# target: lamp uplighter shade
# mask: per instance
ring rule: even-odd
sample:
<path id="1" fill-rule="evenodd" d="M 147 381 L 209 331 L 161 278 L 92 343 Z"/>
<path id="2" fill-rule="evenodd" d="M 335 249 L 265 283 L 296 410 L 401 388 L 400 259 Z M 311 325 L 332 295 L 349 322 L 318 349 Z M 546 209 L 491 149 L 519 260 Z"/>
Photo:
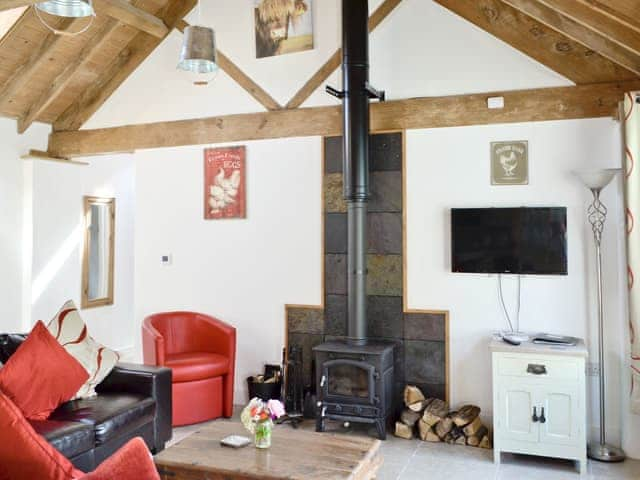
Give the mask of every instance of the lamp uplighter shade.
<path id="1" fill-rule="evenodd" d="M 48 1 L 39 3 L 34 6 L 39 10 L 54 15 L 58 16 L 76 18 L 88 17 L 94 15 L 94 11 L 91 0 L 50 0 Z"/>
<path id="2" fill-rule="evenodd" d="M 601 190 L 605 188 L 621 170 L 620 168 L 611 168 L 607 169 L 579 170 L 573 172 L 582 182 L 586 187 L 592 190 Z"/>

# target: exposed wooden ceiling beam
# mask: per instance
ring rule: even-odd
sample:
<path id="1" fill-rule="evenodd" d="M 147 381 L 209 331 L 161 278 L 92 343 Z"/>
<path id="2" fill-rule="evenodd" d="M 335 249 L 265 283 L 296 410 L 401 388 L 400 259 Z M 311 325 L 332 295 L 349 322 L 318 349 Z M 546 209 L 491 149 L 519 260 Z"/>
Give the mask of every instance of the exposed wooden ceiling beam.
<path id="1" fill-rule="evenodd" d="M 592 5 L 588 0 L 538 0 L 543 4 L 550 8 L 580 24 L 594 31 L 634 53 L 640 55 L 640 22 L 630 22 L 624 19 L 621 14 L 617 15 L 613 12 L 608 12 L 604 10 L 596 5 Z"/>
<path id="2" fill-rule="evenodd" d="M 74 77 L 87 63 L 92 57 L 95 52 L 99 50 L 110 40 L 111 36 L 117 29 L 119 25 L 117 20 L 110 18 L 104 24 L 98 32 L 92 37 L 75 58 L 53 81 L 48 89 L 44 91 L 36 101 L 31 105 L 23 116 L 18 121 L 18 133 L 24 133 L 30 126 L 64 90 Z"/>
<path id="3" fill-rule="evenodd" d="M 144 33 L 139 33 L 129 43 L 109 69 L 103 72 L 95 84 L 100 87 L 92 86 L 60 115 L 53 124 L 54 130 L 73 130 L 78 129 L 94 114 L 115 91 L 152 52 L 161 43 L 163 39 L 152 37 Z M 179 20 L 191 11 L 196 4 L 196 0 L 172 0 L 164 9 L 160 17 L 164 23 L 173 29 Z"/>
<path id="4" fill-rule="evenodd" d="M 434 1 L 462 17 L 568 79 L 578 84 L 586 84 L 634 79 L 636 75 L 567 37 L 543 25 L 539 22 L 498 0 L 434 0 Z"/>
<path id="5" fill-rule="evenodd" d="M 240 86 L 256 100 L 268 110 L 278 110 L 282 108 L 280 104 L 236 65 L 231 59 L 218 49 L 217 56 L 218 66 Z M 176 28 L 182 32 L 190 25 L 186 21 L 182 20 L 177 23 Z"/>
<path id="6" fill-rule="evenodd" d="M 94 6 L 97 13 L 107 15 L 120 21 L 125 24 L 159 38 L 164 38 L 169 30 L 162 20 L 147 12 L 130 4 L 127 0 L 94 0 Z M 0 3 L 0 11 L 7 10 L 18 7 L 29 6 L 44 0 L 2 0 Z"/>
<path id="7" fill-rule="evenodd" d="M 625 92 L 640 88 L 640 80 L 630 82 L 602 84 L 441 97 L 410 99 L 371 104 L 371 132 L 381 131 L 536 121 L 588 118 L 614 116 Z M 51 155 L 67 157 L 85 156 L 143 149 L 302 136 L 340 135 L 342 122 L 341 108 L 336 106 L 296 109 L 137 125 L 91 130 L 55 132 L 50 135 L 48 151 Z M 487 109 L 487 98 L 503 96 L 505 108 L 501 109 Z"/>
<path id="8" fill-rule="evenodd" d="M 544 1 L 532 0 L 501 0 L 516 9 L 573 40 L 598 53 L 628 70 L 640 75 L 640 56 L 634 53 L 589 27 L 577 22 L 557 9 L 549 7 Z"/>
<path id="9" fill-rule="evenodd" d="M 0 111 L 7 105 L 15 95 L 43 65 L 49 61 L 51 53 L 59 43 L 64 42 L 64 36 L 49 32 L 41 44 L 31 55 L 26 62 L 16 69 L 12 76 L 0 87 Z M 65 30 L 69 28 L 73 28 L 77 25 L 82 24 L 87 21 L 83 19 L 64 19 L 59 28 Z"/>
<path id="10" fill-rule="evenodd" d="M 340 65 L 342 58 L 342 50 L 340 47 L 302 87 L 292 98 L 285 107 L 289 109 L 297 108 L 303 104 Z M 392 11 L 400 4 L 401 0 L 385 0 L 374 12 L 369 19 L 369 33 L 373 32 Z"/>
<path id="11" fill-rule="evenodd" d="M 2 0 L 0 3 L 0 12 L 11 9 L 20 7 L 29 6 L 44 0 Z"/>
<path id="12" fill-rule="evenodd" d="M 134 6 L 126 0 L 94 0 L 95 7 L 97 14 L 105 14 L 128 25 L 158 38 L 163 38 L 168 34 L 169 29 L 161 19 L 141 9 Z"/>

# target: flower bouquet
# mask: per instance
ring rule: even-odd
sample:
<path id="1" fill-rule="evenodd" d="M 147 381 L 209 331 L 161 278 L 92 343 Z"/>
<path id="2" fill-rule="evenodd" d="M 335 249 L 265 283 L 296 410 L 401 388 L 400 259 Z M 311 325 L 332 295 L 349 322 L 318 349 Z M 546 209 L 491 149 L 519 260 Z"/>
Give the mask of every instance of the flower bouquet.
<path id="1" fill-rule="evenodd" d="M 285 408 L 279 400 L 270 400 L 266 402 L 256 397 L 251 400 L 241 413 L 241 421 L 245 428 L 254 435 L 254 443 L 257 448 L 269 448 L 271 445 L 271 435 L 273 424 L 273 420 L 285 415 Z"/>

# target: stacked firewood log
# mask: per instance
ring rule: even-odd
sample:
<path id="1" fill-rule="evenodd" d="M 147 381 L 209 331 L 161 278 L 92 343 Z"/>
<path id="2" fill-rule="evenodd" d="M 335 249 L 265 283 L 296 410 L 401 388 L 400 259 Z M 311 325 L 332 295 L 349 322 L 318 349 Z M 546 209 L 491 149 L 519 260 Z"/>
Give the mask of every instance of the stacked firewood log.
<path id="1" fill-rule="evenodd" d="M 402 438 L 412 439 L 416 433 L 421 440 L 429 442 L 445 442 L 450 444 L 465 445 L 489 449 L 492 448 L 487 427 L 483 424 L 480 418 L 480 408 L 473 405 L 464 405 L 454 411 L 450 411 L 447 403 L 439 399 L 425 397 L 418 387 L 407 385 L 404 391 L 404 398 L 405 408 L 395 426 L 395 435 Z"/>

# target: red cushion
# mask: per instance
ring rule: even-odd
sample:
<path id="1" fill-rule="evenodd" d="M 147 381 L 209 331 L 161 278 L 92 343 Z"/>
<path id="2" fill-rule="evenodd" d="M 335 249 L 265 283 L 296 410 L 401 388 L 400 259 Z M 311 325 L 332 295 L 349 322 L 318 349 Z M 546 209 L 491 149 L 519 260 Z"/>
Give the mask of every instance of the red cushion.
<path id="1" fill-rule="evenodd" d="M 71 399 L 88 378 L 88 373 L 77 360 L 70 355 L 55 339 L 48 331 L 42 322 L 38 322 L 34 327 L 28 337 L 0 371 L 0 390 L 6 394 L 28 419 L 37 420 L 43 420 L 48 418 L 51 412 L 61 404 Z"/>
<path id="2" fill-rule="evenodd" d="M 131 440 L 105 461 L 93 472 L 88 474 L 81 479 L 85 480 L 160 480 L 159 476 L 150 453 L 142 439 L 138 437 Z"/>
<path id="3" fill-rule="evenodd" d="M 229 372 L 229 359 L 225 356 L 213 353 L 197 352 L 188 352 L 190 353 L 171 354 L 166 356 L 165 366 L 172 369 L 173 378 L 173 382 L 186 382 L 200 380 L 220 376 Z"/>
<path id="4" fill-rule="evenodd" d="M 35 479 L 60 480 L 68 480 L 82 477 L 83 473 L 75 469 L 70 461 L 49 444 L 42 436 L 38 435 L 13 402 L 4 394 L 0 391 L 0 480 L 31 480 Z"/>

